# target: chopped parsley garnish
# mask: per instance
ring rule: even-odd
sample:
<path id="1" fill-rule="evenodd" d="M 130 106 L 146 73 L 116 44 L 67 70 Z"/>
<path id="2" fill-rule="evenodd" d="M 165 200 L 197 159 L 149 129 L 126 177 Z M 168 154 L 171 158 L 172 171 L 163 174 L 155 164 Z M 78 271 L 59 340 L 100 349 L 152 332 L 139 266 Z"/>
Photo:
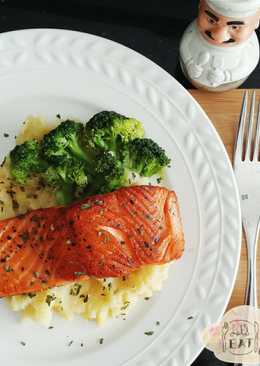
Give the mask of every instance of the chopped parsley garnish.
<path id="1" fill-rule="evenodd" d="M 71 340 L 68 344 L 68 347 L 70 347 L 73 343 L 75 341 Z"/>
<path id="2" fill-rule="evenodd" d="M 186 319 L 191 320 L 195 317 L 191 316 L 190 316 Z"/>
<path id="3" fill-rule="evenodd" d="M 156 325 L 159 326 L 160 325 L 160 321 L 156 321 Z"/>
<path id="4" fill-rule="evenodd" d="M 89 297 L 88 294 L 84 295 L 85 294 L 81 294 L 79 297 L 83 299 L 83 303 L 87 303 Z"/>
<path id="5" fill-rule="evenodd" d="M 79 276 L 86 275 L 86 273 L 84 272 L 77 271 L 75 272 L 74 273 L 75 276 Z"/>
<path id="6" fill-rule="evenodd" d="M 50 329 L 50 330 L 54 328 L 53 326 L 49 326 L 48 329 Z"/>
<path id="7" fill-rule="evenodd" d="M 151 297 L 145 297 L 144 300 L 148 301 L 150 298 Z"/>
<path id="8" fill-rule="evenodd" d="M 90 203 L 86 203 L 82 204 L 80 208 L 82 209 L 80 210 L 83 210 L 88 209 L 92 207 L 92 204 Z"/>
<path id="9" fill-rule="evenodd" d="M 99 205 L 103 205 L 104 201 L 102 200 L 98 200 L 97 198 L 94 202 L 94 204 Z"/>
<path id="10" fill-rule="evenodd" d="M 26 342 L 22 341 L 20 343 L 22 346 L 26 346 Z"/>
<path id="11" fill-rule="evenodd" d="M 100 338 L 99 340 L 99 344 L 101 344 L 101 346 L 104 342 L 104 338 Z"/>
<path id="12" fill-rule="evenodd" d="M 2 162 L 0 166 L 3 167 L 6 161 L 6 157 L 5 157 Z"/>
<path id="13" fill-rule="evenodd" d="M 29 239 L 29 235 L 28 231 L 26 231 L 19 235 L 20 237 L 23 241 L 24 242 L 25 242 Z"/>
<path id="14" fill-rule="evenodd" d="M 5 272 L 13 272 L 13 267 L 12 269 L 9 265 L 8 267 L 5 267 Z"/>
<path id="15" fill-rule="evenodd" d="M 9 134 L 8 133 L 4 133 L 3 136 L 7 138 L 8 136 L 9 138 Z"/>
<path id="16" fill-rule="evenodd" d="M 129 301 L 125 301 L 124 304 L 125 305 L 121 307 L 121 310 L 125 310 L 129 307 L 130 303 Z"/>
<path id="17" fill-rule="evenodd" d="M 74 296 L 78 296 L 81 289 L 82 285 L 81 285 L 77 283 L 73 285 L 73 286 L 70 290 L 70 295 Z"/>
<path id="18" fill-rule="evenodd" d="M 55 300 L 56 298 L 56 296 L 52 294 L 53 295 L 48 295 L 46 296 L 46 300 L 45 300 L 49 307 L 51 303 L 51 302 Z"/>
<path id="19" fill-rule="evenodd" d="M 154 331 L 147 331 L 143 333 L 148 336 L 152 336 L 154 333 Z"/>

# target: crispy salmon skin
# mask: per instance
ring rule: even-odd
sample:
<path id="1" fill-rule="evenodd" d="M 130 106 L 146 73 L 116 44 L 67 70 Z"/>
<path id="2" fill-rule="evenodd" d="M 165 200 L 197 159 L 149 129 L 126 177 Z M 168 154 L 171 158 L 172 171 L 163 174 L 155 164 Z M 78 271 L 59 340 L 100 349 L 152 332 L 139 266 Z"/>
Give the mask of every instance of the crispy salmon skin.
<path id="1" fill-rule="evenodd" d="M 146 264 L 163 264 L 181 257 L 184 249 L 184 237 L 182 223 L 176 193 L 165 188 L 154 186 L 133 186 L 102 195 L 92 196 L 66 207 L 55 207 L 35 210 L 21 216 L 0 221 L 0 297 L 40 291 L 52 287 L 94 276 L 100 278 L 125 276 Z"/>

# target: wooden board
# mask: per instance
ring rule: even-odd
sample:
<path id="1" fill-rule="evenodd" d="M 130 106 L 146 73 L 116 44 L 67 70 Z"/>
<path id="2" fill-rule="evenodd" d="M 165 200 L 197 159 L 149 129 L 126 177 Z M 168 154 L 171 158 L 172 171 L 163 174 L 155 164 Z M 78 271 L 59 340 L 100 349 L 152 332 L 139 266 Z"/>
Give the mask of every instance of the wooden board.
<path id="1" fill-rule="evenodd" d="M 231 160 L 232 159 L 234 142 L 235 140 L 237 125 L 239 117 L 244 90 L 239 89 L 222 93 L 212 93 L 195 90 L 190 90 L 190 92 L 199 103 L 205 111 L 214 125 L 223 141 Z M 245 241 L 243 237 L 241 256 L 239 269 L 234 289 L 227 309 L 243 304 L 246 284 L 247 270 L 247 261 Z M 259 271 L 257 275 L 258 283 L 258 301 L 260 301 L 260 288 Z M 257 268 L 260 268 L 260 251 L 258 251 L 257 262 Z M 257 100 L 260 101 L 260 89 L 257 92 Z"/>

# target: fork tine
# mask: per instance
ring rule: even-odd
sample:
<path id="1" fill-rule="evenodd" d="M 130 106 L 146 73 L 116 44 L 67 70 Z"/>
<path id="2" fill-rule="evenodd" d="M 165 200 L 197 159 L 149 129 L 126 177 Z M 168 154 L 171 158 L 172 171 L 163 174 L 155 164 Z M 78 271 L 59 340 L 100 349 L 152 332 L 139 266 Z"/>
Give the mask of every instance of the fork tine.
<path id="1" fill-rule="evenodd" d="M 255 100 L 255 91 L 254 91 L 251 96 L 250 110 L 249 113 L 248 132 L 247 136 L 246 147 L 245 160 L 250 160 L 251 156 L 252 147 L 253 143 L 253 134 L 254 118 Z"/>
<path id="2" fill-rule="evenodd" d="M 241 110 L 239 122 L 238 126 L 237 135 L 235 143 L 234 156 L 234 163 L 236 159 L 237 160 L 241 161 L 242 160 L 243 150 L 244 131 L 246 116 L 247 111 L 247 107 L 248 91 L 245 91 L 243 98 L 242 108 Z"/>
<path id="3" fill-rule="evenodd" d="M 259 102 L 258 107 L 256 130 L 255 144 L 254 149 L 253 160 L 257 161 L 259 157 L 259 153 L 260 137 L 260 104 Z"/>

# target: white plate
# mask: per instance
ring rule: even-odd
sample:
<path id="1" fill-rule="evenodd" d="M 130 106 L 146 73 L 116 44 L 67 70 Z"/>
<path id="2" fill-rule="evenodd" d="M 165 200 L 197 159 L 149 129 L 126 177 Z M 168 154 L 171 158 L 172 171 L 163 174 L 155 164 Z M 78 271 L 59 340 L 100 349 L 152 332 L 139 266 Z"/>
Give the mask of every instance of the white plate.
<path id="1" fill-rule="evenodd" d="M 18 315 L 11 312 L 3 301 L 0 306 L 0 365 L 6 364 L 23 366 L 42 365 L 99 366 L 103 364 L 110 366 L 183 366 L 189 365 L 202 349 L 201 333 L 206 326 L 217 321 L 225 309 L 234 283 L 240 252 L 241 227 L 238 195 L 230 163 L 220 139 L 204 112 L 188 93 L 169 74 L 141 55 L 118 44 L 92 35 L 69 31 L 53 30 L 27 30 L 0 34 L 0 120 L 1 126 L 0 147 L 0 159 L 13 146 L 15 137 L 24 118 L 30 114 L 41 115 L 51 121 L 59 113 L 64 117 L 75 117 L 86 120 L 97 111 L 107 109 L 135 117 L 143 121 L 147 134 L 164 147 L 174 161 L 168 175 L 168 186 L 176 191 L 179 197 L 185 230 L 186 246 L 183 258 L 172 265 L 169 279 L 161 292 L 148 301 L 142 300 L 130 313 L 127 320 L 115 320 L 100 328 L 79 318 L 69 323 L 56 317 L 53 330 L 49 330 L 32 323 L 21 324 Z M 145 336 L 144 331 L 155 330 L 154 336 Z M 104 344 L 100 345 L 97 340 L 104 337 Z M 66 346 L 70 340 L 75 340 L 71 347 Z M 10 134 L 9 138 L 2 137 L 5 132 Z M 26 346 L 21 346 L 20 341 L 26 342 Z M 154 324 L 160 320 L 160 327 Z M 79 347 L 82 340 L 85 347 Z"/>

